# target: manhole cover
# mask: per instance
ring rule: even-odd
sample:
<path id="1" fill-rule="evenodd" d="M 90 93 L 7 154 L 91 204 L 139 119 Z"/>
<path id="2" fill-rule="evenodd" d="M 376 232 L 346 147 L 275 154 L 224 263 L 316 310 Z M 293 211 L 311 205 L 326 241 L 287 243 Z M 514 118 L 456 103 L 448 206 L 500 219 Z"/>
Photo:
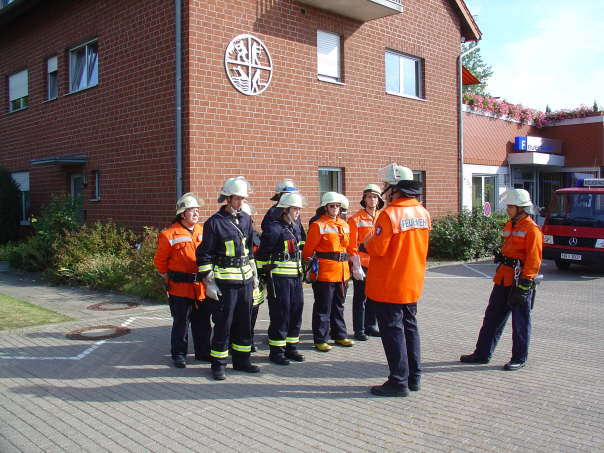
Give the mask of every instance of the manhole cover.
<path id="1" fill-rule="evenodd" d="M 134 302 L 101 302 L 88 306 L 87 309 L 92 310 L 106 311 L 121 310 L 131 309 L 139 306 L 139 304 Z"/>
<path id="2" fill-rule="evenodd" d="M 110 325 L 98 325 L 100 326 L 95 326 L 78 329 L 67 333 L 65 337 L 75 340 L 99 340 L 113 338 L 128 334 L 131 330 L 128 328 Z"/>

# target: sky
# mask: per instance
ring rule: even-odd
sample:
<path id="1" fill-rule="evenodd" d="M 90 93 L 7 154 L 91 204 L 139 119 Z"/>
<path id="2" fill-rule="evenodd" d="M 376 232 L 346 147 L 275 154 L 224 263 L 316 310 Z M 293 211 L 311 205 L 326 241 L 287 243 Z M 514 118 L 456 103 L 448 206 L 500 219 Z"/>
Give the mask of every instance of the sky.
<path id="1" fill-rule="evenodd" d="M 484 62 L 492 66 L 493 74 L 488 81 L 487 91 L 492 95 L 512 103 L 544 111 L 548 104 L 552 110 L 577 108 L 582 104 L 592 107 L 595 99 L 600 109 L 604 109 L 604 0 L 465 0 L 482 33 L 482 38 L 479 42 L 481 56 Z"/>

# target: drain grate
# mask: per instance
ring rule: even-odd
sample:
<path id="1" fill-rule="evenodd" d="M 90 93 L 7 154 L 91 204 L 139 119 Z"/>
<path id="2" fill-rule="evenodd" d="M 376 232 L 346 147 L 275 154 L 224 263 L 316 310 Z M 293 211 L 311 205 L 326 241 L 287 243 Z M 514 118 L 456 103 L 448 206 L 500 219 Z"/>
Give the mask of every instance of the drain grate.
<path id="1" fill-rule="evenodd" d="M 100 326 L 95 326 L 77 329 L 65 334 L 67 338 L 75 340 L 98 340 L 114 338 L 128 334 L 131 330 L 129 328 L 111 325 L 98 325 Z M 94 331 L 100 331 L 95 336 Z M 86 332 L 91 332 L 90 334 L 86 334 Z M 109 330 L 109 334 L 105 332 Z"/>

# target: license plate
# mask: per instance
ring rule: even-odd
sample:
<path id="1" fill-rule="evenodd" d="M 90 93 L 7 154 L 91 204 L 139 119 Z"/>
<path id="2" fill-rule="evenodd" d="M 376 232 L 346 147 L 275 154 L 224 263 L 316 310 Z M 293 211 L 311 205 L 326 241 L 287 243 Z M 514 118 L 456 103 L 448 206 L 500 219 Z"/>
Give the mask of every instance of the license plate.
<path id="1" fill-rule="evenodd" d="M 582 256 L 577 254 L 573 254 L 561 253 L 560 257 L 563 259 L 571 260 L 580 261 L 582 260 Z"/>

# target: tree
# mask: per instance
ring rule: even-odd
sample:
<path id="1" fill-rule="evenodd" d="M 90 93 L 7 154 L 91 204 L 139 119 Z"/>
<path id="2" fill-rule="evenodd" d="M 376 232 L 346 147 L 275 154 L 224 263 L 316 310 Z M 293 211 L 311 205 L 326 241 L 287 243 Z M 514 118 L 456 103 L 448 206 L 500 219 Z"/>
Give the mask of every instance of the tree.
<path id="1" fill-rule="evenodd" d="M 2 214 L 0 217 L 0 244 L 17 239 L 18 235 L 18 227 L 20 219 L 20 192 L 19 187 L 12 177 L 11 173 L 4 168 L 0 168 L 0 211 Z"/>
<path id="2" fill-rule="evenodd" d="M 487 90 L 487 85 L 488 79 L 492 76 L 493 72 L 492 67 L 485 62 L 484 62 L 480 53 L 480 48 L 479 48 L 465 55 L 462 60 L 462 63 L 474 76 L 480 80 L 481 84 L 463 86 L 463 93 L 470 93 L 490 97 L 490 95 Z M 461 51 L 464 52 L 468 50 L 472 47 L 470 44 L 463 43 Z"/>

